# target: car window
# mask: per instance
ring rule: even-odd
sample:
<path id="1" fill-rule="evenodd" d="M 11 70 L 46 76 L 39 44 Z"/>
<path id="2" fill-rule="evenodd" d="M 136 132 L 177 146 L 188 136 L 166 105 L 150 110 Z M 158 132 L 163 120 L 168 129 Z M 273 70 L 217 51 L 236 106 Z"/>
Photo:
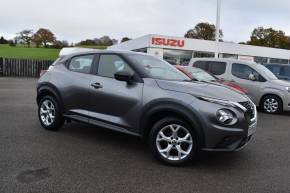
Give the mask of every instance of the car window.
<path id="1" fill-rule="evenodd" d="M 251 80 L 249 78 L 250 73 L 251 74 L 252 74 L 256 77 L 257 77 L 260 82 L 262 82 L 266 81 L 260 74 L 250 67 L 246 65 L 237 63 L 233 63 L 232 66 L 232 75 L 233 75 L 241 79 Z"/>
<path id="2" fill-rule="evenodd" d="M 194 62 L 193 66 L 199 68 L 204 69 L 202 70 L 208 71 L 208 62 L 206 61 L 197 61 L 195 62 Z"/>
<path id="3" fill-rule="evenodd" d="M 280 74 L 283 76 L 285 76 L 290 77 L 290 66 L 284 66 L 286 67 L 281 68 Z"/>
<path id="4" fill-rule="evenodd" d="M 70 61 L 68 68 L 69 70 L 77 72 L 89 74 L 90 72 L 94 57 L 94 55 L 82 55 L 84 56 L 79 56 L 73 57 Z"/>
<path id="5" fill-rule="evenodd" d="M 280 75 L 280 70 L 281 70 L 280 66 L 267 66 L 268 69 L 272 71 L 270 72 L 272 72 L 276 75 Z"/>
<path id="6" fill-rule="evenodd" d="M 208 71 L 215 75 L 221 75 L 225 73 L 226 69 L 226 64 L 227 63 L 223 62 L 210 61 L 208 62 L 209 64 L 209 69 Z"/>
<path id="7" fill-rule="evenodd" d="M 122 71 L 126 71 L 133 75 L 134 73 L 134 71 L 132 69 L 120 56 L 116 55 L 101 55 L 100 57 L 98 71 L 98 75 L 107 77 L 114 78 L 114 74 L 117 72 Z"/>
<path id="8" fill-rule="evenodd" d="M 186 75 L 167 62 L 156 57 L 147 55 L 131 54 L 127 57 L 134 63 L 135 63 L 137 68 L 141 71 L 147 76 L 151 78 L 164 80 L 181 81 L 190 81 L 191 79 Z"/>

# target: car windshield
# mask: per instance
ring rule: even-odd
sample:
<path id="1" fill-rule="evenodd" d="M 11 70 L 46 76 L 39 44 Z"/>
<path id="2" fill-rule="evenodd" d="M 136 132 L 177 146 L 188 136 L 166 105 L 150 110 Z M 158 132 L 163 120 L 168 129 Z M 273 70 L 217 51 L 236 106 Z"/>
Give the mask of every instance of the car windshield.
<path id="1" fill-rule="evenodd" d="M 196 68 L 192 67 L 184 67 L 184 68 L 187 72 L 191 74 L 192 78 L 197 80 L 198 81 L 211 82 L 215 82 L 216 80 L 216 78 L 208 73 L 201 69 Z"/>
<path id="2" fill-rule="evenodd" d="M 183 81 L 191 81 L 191 79 L 167 62 L 157 58 L 153 56 L 137 54 L 132 54 L 127 56 L 135 63 L 138 64 L 137 68 L 141 68 L 142 71 L 145 72 L 148 77 L 156 79 L 168 80 Z"/>
<path id="3" fill-rule="evenodd" d="M 258 64 L 255 66 L 259 73 L 263 75 L 265 77 L 270 80 L 276 80 L 278 79 L 269 69 L 262 65 L 260 64 Z"/>

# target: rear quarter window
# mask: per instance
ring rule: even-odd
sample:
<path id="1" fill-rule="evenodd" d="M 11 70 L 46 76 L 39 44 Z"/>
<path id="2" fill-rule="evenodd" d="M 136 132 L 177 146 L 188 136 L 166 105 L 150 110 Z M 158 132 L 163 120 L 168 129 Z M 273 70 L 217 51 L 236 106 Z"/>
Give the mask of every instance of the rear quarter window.
<path id="1" fill-rule="evenodd" d="M 223 62 L 209 61 L 209 69 L 208 71 L 215 75 L 221 75 L 225 73 L 226 69 L 226 64 L 227 63 Z"/>
<path id="2" fill-rule="evenodd" d="M 197 61 L 193 63 L 193 66 L 199 68 L 204 69 L 202 70 L 208 71 L 208 62 L 206 61 Z"/>

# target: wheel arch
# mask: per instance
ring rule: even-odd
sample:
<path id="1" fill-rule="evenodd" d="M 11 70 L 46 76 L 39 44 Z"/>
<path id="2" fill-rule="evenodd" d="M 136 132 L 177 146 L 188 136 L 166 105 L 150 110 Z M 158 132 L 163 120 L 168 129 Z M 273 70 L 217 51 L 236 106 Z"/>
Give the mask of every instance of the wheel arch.
<path id="1" fill-rule="evenodd" d="M 263 107 L 261 106 L 264 99 L 268 96 L 273 96 L 278 97 L 281 101 L 282 104 L 281 104 L 283 108 L 283 103 L 282 96 L 281 98 L 278 94 L 272 93 L 267 93 L 263 95 L 262 96 L 259 102 L 259 107 Z"/>
<path id="2" fill-rule="evenodd" d="M 65 110 L 64 109 L 63 101 L 59 91 L 58 90 L 55 86 L 50 83 L 41 83 L 43 84 L 39 84 L 37 88 L 37 96 L 36 101 L 38 105 L 40 101 L 44 96 L 48 95 L 52 96 L 56 99 L 59 104 L 61 108 L 61 111 Z"/>
<path id="3" fill-rule="evenodd" d="M 166 117 L 174 117 L 182 119 L 184 121 L 190 125 L 193 126 L 193 131 L 197 134 L 198 142 L 199 146 L 203 146 L 205 141 L 204 136 L 203 128 L 201 123 L 198 117 L 198 113 L 190 106 L 190 108 L 188 104 L 182 103 L 178 101 L 170 99 L 163 101 L 161 98 L 160 100 L 156 100 L 145 105 L 143 112 L 141 116 L 140 125 L 140 135 L 146 140 L 154 124 L 159 120 Z"/>

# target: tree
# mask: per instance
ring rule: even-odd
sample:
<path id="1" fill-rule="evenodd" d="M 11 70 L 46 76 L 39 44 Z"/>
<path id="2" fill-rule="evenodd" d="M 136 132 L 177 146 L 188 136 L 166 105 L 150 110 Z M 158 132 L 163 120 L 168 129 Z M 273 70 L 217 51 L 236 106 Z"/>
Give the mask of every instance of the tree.
<path id="1" fill-rule="evenodd" d="M 127 37 L 123 37 L 121 41 L 121 43 L 124 42 L 131 40 L 131 39 Z"/>
<path id="2" fill-rule="evenodd" d="M 272 28 L 270 28 L 256 27 L 252 32 L 251 36 L 250 41 L 247 42 L 247 44 L 252 45 L 270 47 L 276 48 L 289 49 L 290 47 L 290 38 L 284 34 L 286 33 L 280 30 L 276 30 Z"/>
<path id="3" fill-rule="evenodd" d="M 53 45 L 51 47 L 55 48 L 60 49 L 64 47 L 68 47 L 69 45 L 68 41 L 64 40 L 63 41 L 57 40 L 55 41 L 54 41 Z"/>
<path id="4" fill-rule="evenodd" d="M 20 31 L 22 32 L 17 33 L 17 35 L 16 39 L 17 39 L 21 41 L 26 44 L 27 44 L 27 45 L 29 48 L 32 40 L 33 32 L 33 30 L 27 29 L 25 30 Z"/>
<path id="5" fill-rule="evenodd" d="M 207 23 L 206 23 L 200 22 L 202 23 L 198 23 L 193 29 L 188 30 L 184 36 L 186 38 L 200 39 L 207 40 L 215 40 L 216 30 L 216 29 L 215 25 Z M 222 40 L 223 34 L 222 30 L 220 30 L 220 40 Z"/>
<path id="6" fill-rule="evenodd" d="M 0 38 L 0 44 L 8 44 L 9 43 L 8 40 L 6 40 L 2 35 Z"/>
<path id="7" fill-rule="evenodd" d="M 110 46 L 113 45 L 113 42 L 109 36 L 104 36 L 99 39 L 101 41 L 102 45 L 106 46 Z"/>
<path id="8" fill-rule="evenodd" d="M 48 29 L 41 28 L 34 34 L 32 39 L 35 44 L 37 45 L 37 47 L 42 44 L 45 47 L 47 47 L 48 43 L 53 43 L 56 39 L 53 33 Z"/>

